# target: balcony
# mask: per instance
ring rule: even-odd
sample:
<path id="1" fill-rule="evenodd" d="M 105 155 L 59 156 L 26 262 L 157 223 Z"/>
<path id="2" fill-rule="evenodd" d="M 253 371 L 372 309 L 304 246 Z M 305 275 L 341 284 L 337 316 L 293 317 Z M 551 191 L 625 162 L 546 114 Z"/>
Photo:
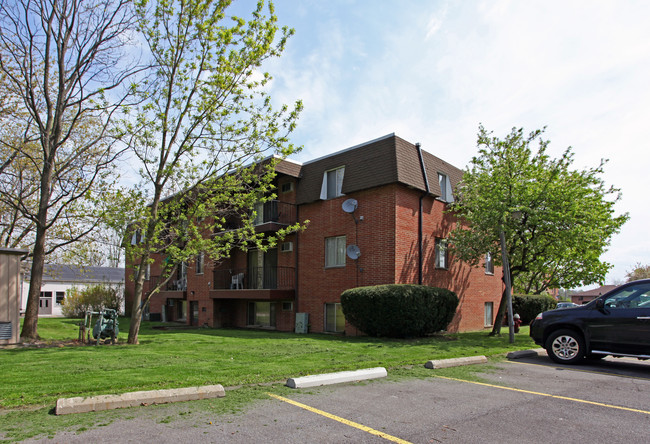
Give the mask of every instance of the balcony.
<path id="1" fill-rule="evenodd" d="M 254 223 L 257 232 L 277 231 L 279 229 L 295 223 L 297 222 L 296 207 L 294 204 L 273 200 L 255 205 L 256 216 Z"/>
<path id="2" fill-rule="evenodd" d="M 219 299 L 245 299 L 268 300 L 284 300 L 293 299 L 295 295 L 295 267 L 255 267 L 243 269 L 215 270 L 213 276 L 213 286 L 209 296 Z"/>
<path id="3" fill-rule="evenodd" d="M 180 298 L 184 298 L 187 290 L 187 277 L 185 276 L 179 279 L 174 279 L 177 277 L 175 276 L 171 279 L 160 289 L 160 292 L 175 293 L 167 296 L 169 297 Z M 148 293 L 158 286 L 161 281 L 164 278 L 160 276 L 151 276 L 150 279 L 144 281 L 144 291 Z"/>

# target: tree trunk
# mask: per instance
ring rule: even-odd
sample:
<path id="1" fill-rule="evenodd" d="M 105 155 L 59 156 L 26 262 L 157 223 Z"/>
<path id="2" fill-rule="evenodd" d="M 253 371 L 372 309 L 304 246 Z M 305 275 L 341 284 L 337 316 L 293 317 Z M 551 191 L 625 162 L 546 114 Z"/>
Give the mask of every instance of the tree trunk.
<path id="1" fill-rule="evenodd" d="M 146 264 L 147 260 L 141 260 L 136 276 L 134 292 L 134 296 L 131 313 L 131 319 L 127 343 L 132 344 L 138 344 L 138 337 L 143 311 L 144 304 L 142 302 L 145 272 L 143 264 Z"/>
<path id="2" fill-rule="evenodd" d="M 51 183 L 51 175 L 53 162 L 50 158 L 50 162 L 45 163 L 40 183 L 40 197 L 35 240 L 33 249 L 31 275 L 25 314 L 21 336 L 22 340 L 35 340 L 39 339 L 37 328 L 40 297 L 45 258 L 45 243 L 47 231 L 47 214 L 50 196 L 49 192 Z"/>
<path id="3" fill-rule="evenodd" d="M 44 234 L 39 233 L 34 247 L 29 289 L 23 326 L 21 333 L 21 340 L 26 341 L 35 340 L 39 339 L 37 329 L 39 306 L 42 278 L 44 267 Z"/>

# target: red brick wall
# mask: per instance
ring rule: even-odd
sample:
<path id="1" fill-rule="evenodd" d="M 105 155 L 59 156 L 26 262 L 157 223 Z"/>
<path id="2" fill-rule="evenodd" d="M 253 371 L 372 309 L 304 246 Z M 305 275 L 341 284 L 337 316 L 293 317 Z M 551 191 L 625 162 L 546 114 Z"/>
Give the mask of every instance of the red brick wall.
<path id="1" fill-rule="evenodd" d="M 325 201 L 319 201 L 301 206 L 299 212 L 300 220 L 310 220 L 307 229 L 298 236 L 299 257 L 299 279 L 297 312 L 309 312 L 310 332 L 322 332 L 324 328 L 324 303 L 340 303 L 340 293 L 349 288 L 393 282 L 394 248 L 394 207 L 394 195 L 383 188 L 377 188 Z M 356 261 L 346 257 L 345 267 L 337 268 L 325 268 L 325 238 L 346 235 L 346 245 L 355 244 L 360 248 L 361 256 Z M 352 197 L 358 200 L 358 207 L 354 214 L 345 213 L 340 206 L 345 200 Z M 348 325 L 345 332 L 354 333 L 354 328 Z"/>
<path id="2" fill-rule="evenodd" d="M 496 314 L 502 291 L 501 268 L 496 266 L 494 275 L 486 275 L 482 262 L 479 268 L 474 268 L 453 258 L 452 252 L 448 255 L 449 264 L 447 269 L 435 269 L 435 238 L 448 238 L 452 229 L 456 226 L 457 220 L 452 214 L 446 213 L 447 205 L 441 201 L 427 196 L 423 201 L 423 263 L 422 284 L 450 289 L 458 295 L 460 301 L 456 316 L 448 328 L 453 331 L 479 330 L 485 328 L 484 321 L 485 302 L 493 302 L 493 313 Z M 398 231 L 396 235 L 398 241 L 396 249 L 395 283 L 417 283 L 418 271 L 418 236 L 417 229 L 420 192 L 403 187 L 398 190 L 396 213 Z"/>
<path id="3" fill-rule="evenodd" d="M 276 302 L 276 329 L 284 331 L 293 331 L 296 312 L 309 312 L 310 332 L 324 331 L 324 304 L 340 302 L 340 294 L 348 288 L 391 283 L 418 283 L 418 211 L 421 192 L 397 184 L 393 184 L 362 191 L 334 199 L 302 205 L 297 211 L 299 222 L 309 220 L 306 230 L 288 237 L 285 241 L 293 242 L 294 252 L 282 253 L 278 244 L 278 266 L 297 267 L 298 284 L 293 311 L 284 312 L 280 301 Z M 435 237 L 446 238 L 457 222 L 452 215 L 443 213 L 447 206 L 442 202 L 427 196 L 423 201 L 423 284 L 448 288 L 456 292 L 460 299 L 459 308 L 449 330 L 476 330 L 484 328 L 484 302 L 493 302 L 493 312 L 497 310 L 502 288 L 500 268 L 495 268 L 495 275 L 486 275 L 483 267 L 472 268 L 449 257 L 449 268 L 445 270 L 435 269 Z M 198 325 L 221 326 L 246 326 L 247 300 L 212 300 L 209 292 L 214 286 L 213 269 L 245 269 L 247 265 L 246 251 L 234 250 L 231 257 L 213 265 L 206 257 L 204 273 L 197 275 L 194 262 L 188 264 L 188 319 L 190 302 L 198 300 L 199 308 Z M 346 257 L 345 267 L 325 269 L 325 238 L 346 235 L 346 245 L 355 244 L 360 248 L 361 256 L 356 261 Z M 161 313 L 168 296 L 153 296 L 150 305 L 150 313 Z M 355 198 L 359 206 L 353 214 L 345 213 L 340 206 L 347 198 Z M 296 184 L 290 193 L 277 193 L 281 201 L 292 201 L 295 197 Z M 133 293 L 132 270 L 127 267 L 127 293 Z M 157 262 L 151 268 L 152 277 L 160 274 Z M 349 323 L 346 327 L 346 334 L 359 334 Z"/>
<path id="4" fill-rule="evenodd" d="M 300 234 L 298 306 L 297 311 L 310 313 L 310 332 L 322 332 L 324 327 L 324 303 L 340 302 L 340 294 L 348 288 L 391 283 L 418 283 L 418 221 L 420 192 L 396 184 L 376 188 L 326 201 L 320 201 L 300 207 L 300 219 L 309 219 L 310 223 L 306 231 Z M 495 270 L 495 276 L 485 274 L 484 268 L 472 268 L 449 257 L 449 269 L 435 269 L 435 238 L 447 238 L 457 221 L 451 214 L 445 214 L 446 204 L 427 196 L 423 201 L 423 284 L 451 289 L 459 296 L 460 304 L 449 330 L 476 330 L 484 328 L 484 302 L 493 302 L 496 313 L 501 292 L 500 269 Z M 324 246 L 326 237 L 346 235 L 347 244 L 358 244 L 362 255 L 356 262 L 346 257 L 346 267 L 324 269 Z M 341 209 L 341 202 L 352 197 L 358 201 L 358 207 L 354 214 L 357 221 L 356 226 L 353 217 Z M 355 328 L 347 324 L 345 333 L 356 334 Z"/>

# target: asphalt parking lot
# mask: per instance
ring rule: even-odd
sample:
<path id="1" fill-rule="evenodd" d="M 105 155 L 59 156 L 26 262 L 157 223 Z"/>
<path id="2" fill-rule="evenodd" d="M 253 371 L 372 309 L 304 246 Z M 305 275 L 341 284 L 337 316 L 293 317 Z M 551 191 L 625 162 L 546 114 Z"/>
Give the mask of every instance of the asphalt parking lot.
<path id="1" fill-rule="evenodd" d="M 190 418 L 164 425 L 139 415 L 135 418 L 81 433 L 63 433 L 43 442 L 138 442 L 176 443 L 181 442 L 247 443 L 256 442 L 279 443 L 376 443 L 388 442 L 435 443 L 510 443 L 535 442 L 554 443 L 577 442 L 610 443 L 650 443 L 650 361 L 609 358 L 591 365 L 565 366 L 554 364 L 544 356 L 500 363 L 481 375 L 481 383 L 439 377 L 398 381 L 384 380 L 293 391 L 287 396 L 256 403 L 241 415 L 214 418 L 209 425 L 204 418 Z"/>

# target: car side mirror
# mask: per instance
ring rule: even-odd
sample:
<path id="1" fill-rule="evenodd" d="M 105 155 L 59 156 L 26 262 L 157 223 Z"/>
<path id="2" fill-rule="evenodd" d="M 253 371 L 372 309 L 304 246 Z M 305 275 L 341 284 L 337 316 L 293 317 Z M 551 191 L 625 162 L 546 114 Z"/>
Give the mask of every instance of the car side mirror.
<path id="1" fill-rule="evenodd" d="M 605 306 L 604 300 L 602 299 L 598 299 L 596 302 L 596 308 L 599 310 L 604 310 Z"/>

